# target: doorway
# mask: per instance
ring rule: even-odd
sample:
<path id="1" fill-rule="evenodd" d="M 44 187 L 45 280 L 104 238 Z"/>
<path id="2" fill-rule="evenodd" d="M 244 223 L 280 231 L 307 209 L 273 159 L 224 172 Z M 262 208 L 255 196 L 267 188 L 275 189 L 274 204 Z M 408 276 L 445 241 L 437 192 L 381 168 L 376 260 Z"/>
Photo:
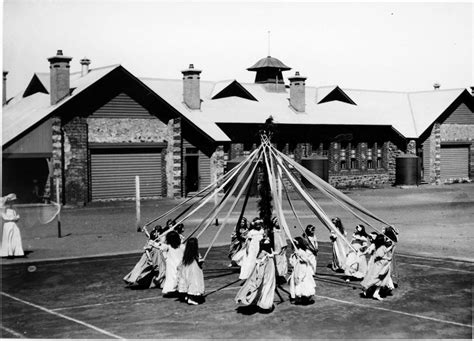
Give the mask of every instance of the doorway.
<path id="1" fill-rule="evenodd" d="M 199 187 L 199 169 L 198 165 L 199 157 L 198 155 L 186 155 L 185 158 L 184 168 L 185 174 L 184 173 L 185 181 L 185 196 L 189 193 L 198 191 Z"/>

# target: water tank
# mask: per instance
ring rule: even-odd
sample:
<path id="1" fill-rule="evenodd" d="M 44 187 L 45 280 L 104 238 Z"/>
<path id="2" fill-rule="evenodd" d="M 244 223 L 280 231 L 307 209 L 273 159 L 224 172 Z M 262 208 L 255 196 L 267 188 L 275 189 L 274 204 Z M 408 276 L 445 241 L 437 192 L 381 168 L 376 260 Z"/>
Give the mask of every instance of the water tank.
<path id="1" fill-rule="evenodd" d="M 227 162 L 226 173 L 227 173 L 247 158 L 246 156 L 241 156 L 233 159 Z M 244 176 L 242 180 L 234 192 L 234 197 L 238 194 L 250 174 L 252 170 L 255 166 L 256 161 L 253 161 L 248 171 L 247 176 Z M 250 196 L 258 196 L 258 189 L 257 185 L 258 177 L 258 173 L 256 173 L 253 181 L 251 184 Z M 225 192 L 226 191 L 230 190 L 235 182 L 239 176 L 240 173 L 243 169 L 240 170 L 239 174 L 235 175 L 225 188 Z M 258 167 L 255 171 L 258 172 Z M 242 194 L 244 195 L 247 193 L 245 192 Z"/>
<path id="2" fill-rule="evenodd" d="M 421 178 L 421 169 L 420 158 L 412 154 L 405 154 L 396 157 L 396 174 L 395 185 L 419 185 Z"/>
<path id="3" fill-rule="evenodd" d="M 309 170 L 318 176 L 325 181 L 328 182 L 329 178 L 329 161 L 327 157 L 315 155 L 310 157 L 301 159 L 301 165 Z M 305 186 L 309 188 L 314 188 L 314 186 L 302 176 L 302 181 Z"/>

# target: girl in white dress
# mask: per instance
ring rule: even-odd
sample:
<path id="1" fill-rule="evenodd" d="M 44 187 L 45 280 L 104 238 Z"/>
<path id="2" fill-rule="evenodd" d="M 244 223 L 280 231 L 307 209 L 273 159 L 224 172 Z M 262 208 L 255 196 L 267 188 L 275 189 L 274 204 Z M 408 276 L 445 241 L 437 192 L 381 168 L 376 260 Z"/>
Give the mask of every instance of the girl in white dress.
<path id="1" fill-rule="evenodd" d="M 331 267 L 333 271 L 339 272 L 343 272 L 345 268 L 346 260 L 346 246 L 341 238 L 337 234 L 333 232 L 330 237 L 332 243 L 333 249 L 333 255 Z M 334 225 L 345 238 L 347 234 L 340 219 L 340 218 L 336 217 L 331 220 Z"/>
<path id="2" fill-rule="evenodd" d="M 292 273 L 289 279 L 290 293 L 291 298 L 295 303 L 304 305 L 313 303 L 312 297 L 315 293 L 316 284 L 313 277 L 316 270 L 316 259 L 313 253 L 309 249 L 305 240 L 301 237 L 296 237 L 295 242 L 296 250 L 290 258 L 290 263 L 293 267 Z"/>
<path id="3" fill-rule="evenodd" d="M 274 254 L 268 239 L 264 239 L 259 242 L 259 249 L 258 256 L 256 259 L 256 263 L 251 274 L 245 282 L 237 294 L 235 300 L 237 303 L 247 306 L 254 306 L 260 309 L 261 312 L 268 312 L 272 311 L 276 284 Z"/>
<path id="4" fill-rule="evenodd" d="M 154 247 L 158 247 L 162 252 L 165 260 L 166 266 L 165 278 L 163 284 L 162 293 L 164 297 L 178 297 L 178 267 L 181 263 L 183 258 L 184 247 L 181 243 L 181 239 L 179 234 L 175 231 L 170 231 L 166 236 L 166 244 L 161 242 L 152 244 Z"/>
<path id="5" fill-rule="evenodd" d="M 204 302 L 204 297 L 203 297 L 205 290 L 203 272 L 201 268 L 201 262 L 198 249 L 198 239 L 193 237 L 189 239 L 186 243 L 182 262 L 178 269 L 178 289 L 181 299 L 191 305 L 196 305 Z"/>
<path id="6" fill-rule="evenodd" d="M 365 254 L 369 246 L 369 236 L 365 231 L 365 227 L 362 225 L 357 225 L 351 241 L 351 245 L 355 250 L 350 249 L 347 255 L 346 262 L 345 270 L 345 274 L 348 278 L 345 280 L 349 282 L 350 278 L 360 279 L 364 278 L 367 272 L 367 266 L 368 268 L 367 260 Z"/>
<path id="7" fill-rule="evenodd" d="M 249 277 L 253 270 L 256 264 L 256 261 L 260 246 L 260 242 L 263 238 L 264 233 L 261 220 L 256 220 L 251 223 L 249 231 L 247 234 L 246 247 L 246 252 L 242 261 L 241 269 L 239 279 L 245 280 Z"/>
<path id="8" fill-rule="evenodd" d="M 20 217 L 17 213 L 13 207 L 13 202 L 17 199 L 16 194 L 12 193 L 5 196 L 7 197 L 2 198 L 2 202 L 7 206 L 2 213 L 2 218 L 4 222 L 3 227 L 3 233 L 2 242 L 0 250 L 0 257 L 11 257 L 24 256 L 20 231 L 16 223 Z"/>

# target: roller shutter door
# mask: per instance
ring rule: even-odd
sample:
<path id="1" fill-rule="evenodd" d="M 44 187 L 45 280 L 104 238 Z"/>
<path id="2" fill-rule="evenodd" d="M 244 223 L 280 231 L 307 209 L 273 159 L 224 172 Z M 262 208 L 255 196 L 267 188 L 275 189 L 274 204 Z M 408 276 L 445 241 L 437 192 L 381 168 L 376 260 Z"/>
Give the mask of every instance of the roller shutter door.
<path id="1" fill-rule="evenodd" d="M 92 151 L 91 156 L 91 200 L 110 199 L 122 199 L 135 197 L 135 175 L 140 176 L 140 191 L 141 197 L 158 197 L 162 195 L 162 160 L 161 151 L 139 152 L 132 152 L 121 150 L 115 150 L 103 151 Z"/>
<path id="2" fill-rule="evenodd" d="M 210 165 L 210 158 L 203 153 L 203 152 L 199 151 L 199 189 L 201 190 L 208 186 L 211 182 Z"/>
<path id="3" fill-rule="evenodd" d="M 451 179 L 466 178 L 468 177 L 469 169 L 469 146 L 441 146 L 441 180 Z"/>

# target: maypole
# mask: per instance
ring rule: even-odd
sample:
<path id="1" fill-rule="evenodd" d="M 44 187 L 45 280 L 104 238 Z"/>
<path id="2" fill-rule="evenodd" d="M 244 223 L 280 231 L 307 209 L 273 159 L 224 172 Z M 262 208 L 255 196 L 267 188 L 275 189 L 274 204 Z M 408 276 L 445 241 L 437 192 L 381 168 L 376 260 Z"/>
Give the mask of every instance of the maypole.
<path id="1" fill-rule="evenodd" d="M 273 231 L 272 212 L 273 208 L 272 203 L 272 197 L 270 185 L 268 178 L 268 170 L 264 161 L 262 160 L 259 164 L 259 169 L 257 186 L 260 199 L 259 199 L 257 204 L 258 206 L 259 217 L 263 222 L 263 228 L 270 241 L 271 248 L 274 249 L 274 240 Z M 275 126 L 271 115 L 265 122 L 259 133 L 262 145 L 265 141 L 270 141 L 275 131 Z"/>

